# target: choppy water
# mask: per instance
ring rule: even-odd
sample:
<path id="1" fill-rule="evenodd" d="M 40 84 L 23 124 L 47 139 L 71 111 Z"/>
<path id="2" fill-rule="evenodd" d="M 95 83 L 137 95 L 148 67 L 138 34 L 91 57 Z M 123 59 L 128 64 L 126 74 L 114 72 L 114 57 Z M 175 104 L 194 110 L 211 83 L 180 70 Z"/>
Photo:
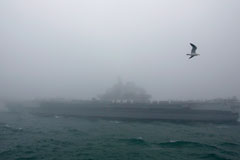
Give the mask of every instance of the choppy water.
<path id="1" fill-rule="evenodd" d="M 54 115 L 50 116 L 39 116 L 26 113 L 14 113 L 0 112 L 0 160 L 38 160 L 42 159 L 47 160 L 147 160 L 151 159 L 156 160 L 238 160 L 240 159 L 240 125 L 212 124 L 195 123 L 187 124 L 181 124 L 161 122 L 154 122 L 148 123 L 119 121 L 97 120 L 91 120 Z"/>

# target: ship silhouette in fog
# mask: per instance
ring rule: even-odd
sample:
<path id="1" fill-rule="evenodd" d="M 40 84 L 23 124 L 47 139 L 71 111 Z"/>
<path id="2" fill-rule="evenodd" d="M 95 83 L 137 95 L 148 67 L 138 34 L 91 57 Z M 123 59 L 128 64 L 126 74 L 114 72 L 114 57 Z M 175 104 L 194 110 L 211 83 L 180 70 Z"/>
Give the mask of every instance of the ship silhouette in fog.
<path id="1" fill-rule="evenodd" d="M 151 96 L 143 88 L 139 87 L 132 82 L 123 83 L 120 81 L 114 85 L 103 94 L 91 100 L 72 100 L 58 99 L 40 100 L 29 103 L 36 107 L 28 107 L 29 111 L 34 114 L 38 114 L 46 116 L 52 116 L 57 115 L 61 117 L 74 117 L 87 118 L 100 119 L 123 120 L 150 121 L 164 121 L 187 122 L 214 122 L 218 123 L 237 122 L 240 104 L 236 97 L 225 99 L 217 99 L 201 101 L 150 101 Z M 27 106 L 25 103 L 23 106 Z"/>

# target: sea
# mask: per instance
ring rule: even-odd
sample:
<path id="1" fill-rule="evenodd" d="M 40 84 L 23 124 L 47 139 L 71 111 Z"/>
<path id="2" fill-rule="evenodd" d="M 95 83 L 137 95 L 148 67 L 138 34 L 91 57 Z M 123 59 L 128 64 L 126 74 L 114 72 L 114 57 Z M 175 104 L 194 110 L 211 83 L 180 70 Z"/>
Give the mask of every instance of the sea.
<path id="1" fill-rule="evenodd" d="M 44 115 L 32 114 L 28 112 L 18 112 L 4 111 L 0 113 L 0 160 L 240 160 L 240 124 L 189 123 L 173 123 L 157 121 L 153 122 L 123 121 L 96 119 L 86 119 L 61 115 Z"/>

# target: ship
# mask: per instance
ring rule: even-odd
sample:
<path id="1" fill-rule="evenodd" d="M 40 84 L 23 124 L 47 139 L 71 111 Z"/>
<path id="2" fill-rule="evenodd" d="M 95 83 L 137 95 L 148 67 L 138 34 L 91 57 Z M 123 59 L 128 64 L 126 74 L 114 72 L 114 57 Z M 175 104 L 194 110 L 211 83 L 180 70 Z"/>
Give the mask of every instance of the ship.
<path id="1" fill-rule="evenodd" d="M 170 102 L 166 101 L 157 103 L 154 102 L 150 103 L 138 103 L 126 102 L 118 103 L 114 102 L 96 101 L 57 101 L 51 100 L 49 101 L 41 101 L 37 103 L 36 107 L 28 107 L 31 113 L 34 114 L 44 116 L 72 117 L 86 118 L 95 119 L 101 119 L 129 121 L 160 121 L 183 122 L 200 122 L 223 123 L 237 123 L 239 118 L 239 112 L 237 109 L 233 109 L 233 106 L 239 109 L 239 102 L 235 103 L 231 102 L 226 104 L 221 102 L 190 102 L 186 101 L 178 102 Z"/>
<path id="2" fill-rule="evenodd" d="M 90 100 L 79 100 L 51 99 L 37 100 L 30 102 L 20 103 L 8 105 L 12 110 L 17 109 L 23 111 L 25 107 L 30 113 L 37 115 L 59 117 L 59 116 L 66 117 L 73 117 L 97 119 L 125 120 L 132 121 L 161 121 L 184 122 L 204 122 L 227 123 L 236 123 L 239 119 L 240 103 L 236 97 L 224 99 L 216 99 L 200 101 L 193 100 L 185 101 L 176 101 L 171 100 L 167 101 L 151 101 L 151 96 L 142 88 L 131 82 L 123 83 L 120 79 L 119 82 L 113 86 L 97 98 L 93 98 Z M 20 105 L 22 109 L 18 109 Z"/>

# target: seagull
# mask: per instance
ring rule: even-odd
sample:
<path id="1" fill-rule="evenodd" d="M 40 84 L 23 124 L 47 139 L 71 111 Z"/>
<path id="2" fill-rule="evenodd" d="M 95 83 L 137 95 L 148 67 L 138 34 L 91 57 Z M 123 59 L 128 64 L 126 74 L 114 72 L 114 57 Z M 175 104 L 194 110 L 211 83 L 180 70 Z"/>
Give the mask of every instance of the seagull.
<path id="1" fill-rule="evenodd" d="M 192 47 L 191 54 L 185 54 L 189 56 L 190 56 L 189 59 L 194 58 L 192 57 L 197 56 L 201 55 L 196 53 L 197 48 L 194 44 L 190 43 L 190 44 Z"/>

